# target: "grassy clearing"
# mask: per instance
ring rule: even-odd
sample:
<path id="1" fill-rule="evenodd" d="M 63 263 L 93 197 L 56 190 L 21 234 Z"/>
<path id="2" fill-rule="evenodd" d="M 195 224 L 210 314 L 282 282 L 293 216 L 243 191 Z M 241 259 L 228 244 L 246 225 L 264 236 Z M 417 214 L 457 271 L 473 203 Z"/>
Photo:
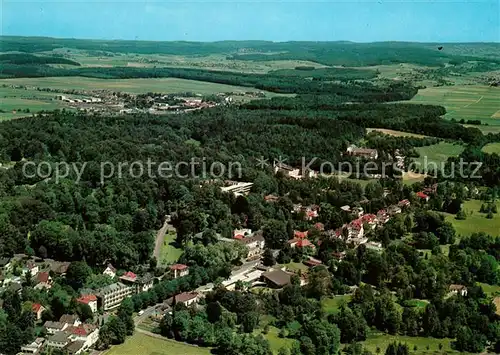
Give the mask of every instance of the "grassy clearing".
<path id="1" fill-rule="evenodd" d="M 500 296 L 500 286 L 496 285 L 491 285 L 484 283 L 479 283 L 485 293 L 489 296 Z"/>
<path id="2" fill-rule="evenodd" d="M 337 313 L 342 305 L 347 303 L 351 301 L 352 296 L 350 295 L 338 295 L 340 296 L 335 296 L 321 299 L 321 304 L 323 311 L 327 314 L 332 314 Z"/>
<path id="3" fill-rule="evenodd" d="M 286 348 L 291 349 L 293 345 L 297 340 L 288 338 L 283 338 L 279 337 L 279 329 L 271 325 L 267 334 L 264 334 L 262 328 L 258 329 L 254 331 L 254 335 L 258 335 L 260 334 L 269 341 L 270 347 L 274 354 L 277 354 L 281 348 Z"/>
<path id="4" fill-rule="evenodd" d="M 45 77 L 43 78 L 27 78 L 1 79 L 0 84 L 36 86 L 43 88 L 50 88 L 64 90 L 69 90 L 73 89 L 82 90 L 112 90 L 138 94 L 150 92 L 172 93 L 191 92 L 202 94 L 214 94 L 222 92 L 263 92 L 270 97 L 281 95 L 265 92 L 257 89 L 237 86 L 174 78 L 146 79 L 103 79 L 79 77 Z"/>
<path id="5" fill-rule="evenodd" d="M 428 137 L 428 136 L 417 134 L 406 132 L 393 130 L 389 129 L 375 128 L 367 128 L 367 132 L 370 133 L 376 131 L 376 132 L 380 132 L 387 135 L 398 137 L 409 137 L 420 138 L 424 138 Z"/>
<path id="6" fill-rule="evenodd" d="M 415 355 L 424 354 L 432 354 L 436 353 L 443 354 L 458 354 L 460 353 L 451 349 L 451 339 L 439 339 L 423 337 L 396 336 L 375 332 L 370 334 L 365 342 L 361 342 L 365 348 L 375 354 L 377 349 L 380 348 L 380 353 L 384 354 L 388 345 L 393 342 L 399 342 L 406 343 L 409 347 L 410 353 Z M 439 344 L 442 344 L 442 349 L 439 351 Z M 417 349 L 413 350 L 416 345 Z"/>
<path id="7" fill-rule="evenodd" d="M 0 86 L 0 110 L 5 112 L 0 112 L 0 120 L 10 119 L 31 116 L 31 114 L 44 110 L 52 110 L 64 107 L 61 102 L 54 101 L 55 94 L 53 93 L 42 92 L 34 90 L 13 89 Z M 25 112 L 28 108 L 29 112 Z"/>
<path id="8" fill-rule="evenodd" d="M 482 151 L 489 154 L 494 154 L 492 153 L 500 154 L 500 143 L 489 143 L 483 147 Z"/>
<path id="9" fill-rule="evenodd" d="M 464 148 L 462 145 L 444 142 L 439 143 L 431 146 L 419 147 L 415 148 L 420 155 L 420 157 L 415 159 L 418 168 L 425 171 L 432 170 L 436 168 L 440 169 L 443 163 L 450 157 L 457 156 L 463 152 Z"/>
<path id="10" fill-rule="evenodd" d="M 167 339 L 154 338 L 144 334 L 136 332 L 132 337 L 128 337 L 124 344 L 113 346 L 110 350 L 106 352 L 106 355 L 135 355 L 139 354 L 144 355 L 168 355 L 172 354 L 195 355 L 200 355 L 211 354 L 210 349 L 193 346 Z"/>
<path id="11" fill-rule="evenodd" d="M 462 208 L 467 216 L 466 220 L 459 220 L 455 219 L 455 215 L 445 214 L 446 220 L 452 223 L 458 235 L 468 236 L 474 233 L 481 232 L 487 233 L 494 236 L 500 235 L 500 215 L 494 213 L 493 219 L 487 219 L 485 214 L 479 212 L 483 202 L 478 200 L 471 200 L 463 202 Z M 497 201 L 497 207 L 500 211 L 500 201 Z"/>
<path id="12" fill-rule="evenodd" d="M 295 262 L 291 262 L 283 265 L 285 266 L 289 269 L 293 271 L 299 271 L 306 272 L 308 271 L 308 267 L 302 263 Z"/>
<path id="13" fill-rule="evenodd" d="M 425 174 L 421 174 L 413 172 L 404 172 L 403 175 L 403 184 L 407 185 L 411 185 L 415 183 L 424 181 L 424 180 L 426 176 Z"/>
<path id="14" fill-rule="evenodd" d="M 183 251 L 182 249 L 176 246 L 175 241 L 176 236 L 175 232 L 170 232 L 165 235 L 164 243 L 161 249 L 160 253 L 159 264 L 171 264 L 177 262 L 181 255 Z"/>
<path id="15" fill-rule="evenodd" d="M 500 111 L 500 88 L 476 85 L 472 86 L 451 86 L 435 87 L 419 90 L 418 94 L 410 102 L 424 104 L 443 105 L 447 110 L 446 118 L 459 120 L 463 119 L 468 120 L 472 119 L 475 120 L 479 119 L 484 123 L 491 125 L 500 125 L 500 116 L 497 111 Z"/>

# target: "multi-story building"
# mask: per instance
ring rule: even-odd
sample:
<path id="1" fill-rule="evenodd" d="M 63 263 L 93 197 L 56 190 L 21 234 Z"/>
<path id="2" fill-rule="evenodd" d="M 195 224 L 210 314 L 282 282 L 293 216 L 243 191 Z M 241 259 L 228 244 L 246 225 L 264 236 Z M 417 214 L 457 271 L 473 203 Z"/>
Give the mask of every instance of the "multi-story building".
<path id="1" fill-rule="evenodd" d="M 99 303 L 105 312 L 106 311 L 118 307 L 122 301 L 124 299 L 131 296 L 134 292 L 134 288 L 119 282 L 102 288 L 98 291 L 97 295 Z"/>
<path id="2" fill-rule="evenodd" d="M 236 241 L 244 245 L 248 248 L 249 252 L 247 256 L 247 260 L 253 260 L 259 258 L 264 252 L 265 245 L 265 241 L 262 234 L 262 230 L 249 236 L 243 236 L 240 238 L 235 238 Z"/>
<path id="3" fill-rule="evenodd" d="M 181 264 L 175 264 L 171 266 L 170 265 L 170 269 L 173 273 L 174 279 L 176 279 L 179 277 L 187 276 L 189 273 L 189 268 L 187 265 Z"/>
<path id="4" fill-rule="evenodd" d="M 89 306 L 93 313 L 96 313 L 98 310 L 97 302 L 97 298 L 96 296 L 92 294 L 87 294 L 89 295 L 82 295 L 79 299 L 78 297 L 77 302 L 82 304 L 86 304 Z"/>

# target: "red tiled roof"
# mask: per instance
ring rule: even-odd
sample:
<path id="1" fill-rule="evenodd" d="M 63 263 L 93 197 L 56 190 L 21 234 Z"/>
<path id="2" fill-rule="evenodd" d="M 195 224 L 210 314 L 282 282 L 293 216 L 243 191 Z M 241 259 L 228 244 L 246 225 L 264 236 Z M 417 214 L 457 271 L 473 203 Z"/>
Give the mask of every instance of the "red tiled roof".
<path id="1" fill-rule="evenodd" d="M 81 303 L 87 304 L 93 301 L 97 301 L 97 297 L 94 295 L 86 295 L 77 299 L 78 302 Z"/>
<path id="2" fill-rule="evenodd" d="M 367 215 L 363 215 L 361 218 L 363 222 L 372 222 L 376 219 L 376 215 L 372 214 L 365 214 Z"/>
<path id="3" fill-rule="evenodd" d="M 171 268 L 169 269 L 173 270 L 177 270 L 179 271 L 184 270 L 188 268 L 188 266 L 184 264 L 175 264 L 169 267 Z"/>
<path id="4" fill-rule="evenodd" d="M 138 276 L 134 273 L 129 271 L 125 273 L 122 277 L 124 277 L 132 279 L 136 279 L 137 277 Z"/>
<path id="5" fill-rule="evenodd" d="M 297 242 L 296 247 L 302 248 L 303 247 L 316 247 L 310 241 L 306 239 L 302 239 Z"/>
<path id="6" fill-rule="evenodd" d="M 48 283 L 49 277 L 49 273 L 47 272 L 40 272 L 37 277 L 38 282 L 41 283 Z"/>
<path id="7" fill-rule="evenodd" d="M 405 206 L 410 204 L 410 201 L 408 199 L 404 199 L 404 200 L 399 201 L 398 205 L 401 206 Z"/>
<path id="8" fill-rule="evenodd" d="M 417 192 L 417 194 L 416 195 L 420 198 L 425 199 L 429 198 L 429 196 L 422 192 Z"/>
<path id="9" fill-rule="evenodd" d="M 36 313 L 40 312 L 39 311 L 42 307 L 42 305 L 38 303 L 34 303 L 32 306 L 32 311 Z"/>
<path id="10" fill-rule="evenodd" d="M 308 231 L 303 232 L 299 231 L 294 231 L 294 237 L 296 238 L 303 239 L 307 238 L 308 234 Z"/>
<path id="11" fill-rule="evenodd" d="M 351 221 L 350 226 L 351 228 L 356 229 L 361 229 L 361 228 L 363 224 L 362 220 L 361 219 L 358 219 Z"/>
<path id="12" fill-rule="evenodd" d="M 240 234 L 236 235 L 232 238 L 240 240 L 245 238 L 244 235 Z"/>

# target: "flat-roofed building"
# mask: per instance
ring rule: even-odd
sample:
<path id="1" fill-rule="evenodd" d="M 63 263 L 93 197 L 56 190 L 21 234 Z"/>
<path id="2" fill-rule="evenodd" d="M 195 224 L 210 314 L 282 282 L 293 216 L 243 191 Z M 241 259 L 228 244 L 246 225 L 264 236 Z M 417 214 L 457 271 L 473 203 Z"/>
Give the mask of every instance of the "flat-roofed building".
<path id="1" fill-rule="evenodd" d="M 124 299 L 131 296 L 134 292 L 134 288 L 123 284 L 119 282 L 110 285 L 99 289 L 96 295 L 104 311 L 106 311 L 118 307 L 123 300 Z"/>

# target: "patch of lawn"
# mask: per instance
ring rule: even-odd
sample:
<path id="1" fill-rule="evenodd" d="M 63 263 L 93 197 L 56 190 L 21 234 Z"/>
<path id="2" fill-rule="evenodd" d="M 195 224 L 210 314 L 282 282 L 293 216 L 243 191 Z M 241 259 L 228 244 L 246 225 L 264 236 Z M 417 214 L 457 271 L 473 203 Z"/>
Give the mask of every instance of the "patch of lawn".
<path id="1" fill-rule="evenodd" d="M 164 243 L 161 249 L 159 261 L 160 264 L 170 264 L 175 263 L 179 259 L 182 254 L 183 250 L 177 247 L 175 240 L 176 236 L 175 232 L 170 232 L 165 235 Z"/>
<path id="2" fill-rule="evenodd" d="M 414 159 L 416 166 L 419 171 L 441 170 L 442 167 L 449 157 L 455 157 L 462 153 L 464 149 L 463 145 L 445 142 L 441 142 L 434 145 L 414 148 L 420 154 L 419 158 Z"/>
<path id="3" fill-rule="evenodd" d="M 489 143 L 482 148 L 482 151 L 489 154 L 494 154 L 492 153 L 500 154 L 500 143 Z"/>
<path id="4" fill-rule="evenodd" d="M 393 342 L 399 342 L 406 343 L 409 347 L 410 353 L 414 355 L 421 354 L 431 354 L 435 353 L 452 354 L 459 354 L 459 352 L 451 349 L 451 339 L 446 338 L 442 339 L 423 337 L 395 336 L 377 332 L 374 332 L 369 335 L 365 341 L 360 343 L 375 355 L 377 348 L 380 348 L 380 353 L 384 354 L 388 345 Z M 442 344 L 442 350 L 439 349 L 439 344 Z"/>
<path id="5" fill-rule="evenodd" d="M 498 285 L 491 285 L 484 283 L 478 283 L 482 288 L 485 293 L 489 296 L 500 296 L 500 286 Z"/>
<path id="6" fill-rule="evenodd" d="M 471 200 L 463 202 L 462 209 L 468 217 L 464 220 L 457 220 L 454 215 L 445 213 L 446 220 L 452 223 L 457 233 L 457 235 L 468 236 L 474 233 L 483 232 L 495 236 L 500 235 L 500 214 L 493 214 L 493 219 L 487 219 L 485 213 L 479 213 L 481 206 L 484 202 L 477 200 Z M 500 212 L 500 201 L 497 201 L 497 207 Z"/>
<path id="7" fill-rule="evenodd" d="M 287 264 L 284 264 L 287 268 L 293 271 L 298 271 L 307 272 L 308 268 L 307 266 L 302 263 L 295 262 L 291 262 Z"/>
<path id="8" fill-rule="evenodd" d="M 408 137 L 421 138 L 425 138 L 429 136 L 427 136 L 413 133 L 400 131 L 388 129 L 376 128 L 367 128 L 367 132 L 370 133 L 374 131 L 375 131 L 388 135 L 398 137 Z"/>
<path id="9" fill-rule="evenodd" d="M 156 338 L 140 333 L 136 332 L 132 337 L 128 337 L 124 344 L 113 346 L 110 350 L 106 352 L 106 355 L 169 355 L 173 354 L 192 355 L 207 355 L 211 353 L 209 348 L 198 347 L 171 340 L 166 338 L 164 339 Z"/>
<path id="10" fill-rule="evenodd" d="M 337 313 L 342 305 L 346 303 L 351 302 L 350 301 L 352 297 L 351 295 L 338 295 L 340 296 L 335 296 L 321 299 L 321 304 L 323 311 L 328 314 L 333 314 Z"/>
<path id="11" fill-rule="evenodd" d="M 274 326 L 270 326 L 267 334 L 263 334 L 263 328 L 260 328 L 254 331 L 253 335 L 257 335 L 261 334 L 264 338 L 268 340 L 271 348 L 271 349 L 275 355 L 282 348 L 286 348 L 291 349 L 293 345 L 297 340 L 289 338 L 281 338 L 279 335 L 280 330 Z"/>

